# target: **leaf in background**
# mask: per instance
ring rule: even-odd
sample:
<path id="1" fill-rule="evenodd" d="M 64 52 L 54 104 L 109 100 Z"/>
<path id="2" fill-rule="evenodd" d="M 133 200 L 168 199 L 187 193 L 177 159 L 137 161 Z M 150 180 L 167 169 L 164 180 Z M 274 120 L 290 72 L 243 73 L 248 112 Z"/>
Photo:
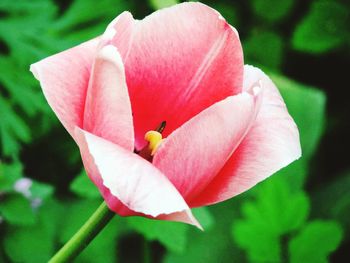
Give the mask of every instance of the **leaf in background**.
<path id="1" fill-rule="evenodd" d="M 280 91 L 284 99 L 290 113 L 294 119 L 300 131 L 303 154 L 303 158 L 309 159 L 315 151 L 324 129 L 325 119 L 325 111 L 326 97 L 323 91 L 314 88 L 294 81 L 280 75 L 271 74 L 271 77 Z"/>
<path id="2" fill-rule="evenodd" d="M 325 94 L 321 91 L 311 87 L 298 83 L 280 75 L 270 74 L 271 78 L 279 89 L 285 101 L 289 112 L 295 121 L 298 127 L 300 135 L 302 150 L 302 157 L 290 165 L 278 172 L 276 175 L 286 178 L 293 189 L 301 189 L 304 184 L 308 170 L 308 162 L 316 150 L 324 130 L 325 118 L 325 109 L 326 99 Z"/>
<path id="3" fill-rule="evenodd" d="M 0 40 L 3 46 L 7 48 L 9 52 L 4 52 L 0 57 L 0 88 L 6 96 L 6 100 L 0 97 L 0 118 L 2 122 L 0 126 L 0 138 L 2 146 L 2 151 L 5 156 L 16 156 L 19 151 L 21 142 L 29 142 L 31 138 L 30 134 L 32 129 L 27 122 L 27 117 L 33 117 L 37 114 L 47 111 L 48 107 L 45 102 L 37 83 L 29 71 L 29 64 L 47 55 L 46 49 L 40 42 L 38 43 L 33 40 L 39 35 L 44 38 L 44 33 L 49 24 L 56 12 L 56 7 L 50 0 L 44 0 L 24 1 L 26 0 L 15 1 L 3 0 L 0 4 L 0 11 L 3 15 L 0 21 Z"/>
<path id="4" fill-rule="evenodd" d="M 193 227 L 182 223 L 152 220 L 146 218 L 138 217 L 130 217 L 126 219 L 131 229 L 143 235 L 145 239 L 149 241 L 153 241 L 157 240 L 169 250 L 167 251 L 173 252 L 177 254 L 182 253 L 185 251 L 188 245 L 188 233 L 190 228 L 198 234 L 198 229 L 192 229 Z M 204 207 L 192 209 L 192 211 L 205 230 L 206 231 L 212 228 L 214 224 L 214 219 L 208 208 Z"/>
<path id="5" fill-rule="evenodd" d="M 0 205 L 0 213 L 3 218 L 10 224 L 15 225 L 31 225 L 35 223 L 36 217 L 34 212 L 31 206 L 30 201 L 20 194 L 11 194 L 6 196 L 2 198 Z"/>
<path id="6" fill-rule="evenodd" d="M 147 240 L 152 241 L 156 240 L 158 241 L 171 251 L 180 253 L 184 251 L 186 247 L 187 243 L 187 235 L 189 226 L 185 225 L 187 224 L 162 221 L 153 220 L 141 217 L 131 217 L 127 219 L 127 221 L 130 228 L 142 234 Z"/>
<path id="7" fill-rule="evenodd" d="M 168 263 L 199 262 L 211 263 L 237 262 L 244 262 L 242 258 L 241 254 L 236 245 L 233 244 L 229 234 L 230 232 L 230 226 L 233 219 L 238 217 L 237 202 L 229 201 L 213 206 L 207 208 L 207 209 L 215 219 L 215 224 L 208 229 L 204 227 L 204 232 L 199 231 L 193 227 L 190 227 L 188 232 L 188 244 L 185 251 L 182 253 L 177 253 L 170 251 L 168 251 L 163 262 Z M 199 217 L 199 220 L 202 224 L 202 221 Z"/>
<path id="8" fill-rule="evenodd" d="M 179 0 L 148 0 L 151 7 L 156 10 L 159 9 L 165 8 L 179 3 Z"/>
<path id="9" fill-rule="evenodd" d="M 98 198 L 101 196 L 97 188 L 88 177 L 84 169 L 83 171 L 82 169 L 81 173 L 76 176 L 70 185 L 70 190 L 77 195 L 82 197 L 91 198 Z"/>
<path id="10" fill-rule="evenodd" d="M 325 263 L 329 262 L 327 258 L 331 252 L 335 251 L 338 246 L 339 246 L 343 236 L 341 227 L 337 222 L 333 221 L 313 221 L 306 225 L 297 236 L 296 236 L 289 242 L 289 246 L 290 262 L 293 263 L 305 262 L 312 263 Z"/>
<path id="11" fill-rule="evenodd" d="M 236 28 L 238 29 L 240 24 L 239 13 L 239 11 L 237 7 L 235 2 L 228 2 L 230 3 L 220 2 L 215 1 L 211 3 L 210 2 L 210 6 L 219 12 L 228 22 Z"/>
<path id="12" fill-rule="evenodd" d="M 312 197 L 313 205 L 313 209 L 316 216 L 332 218 L 337 220 L 344 228 L 347 232 L 346 233 L 348 236 L 350 233 L 350 191 L 349 193 L 350 185 L 350 172 L 336 176 L 332 182 L 327 182 L 327 185 L 322 185 L 313 193 Z"/>
<path id="13" fill-rule="evenodd" d="M 5 156 L 13 156 L 17 155 L 20 149 L 20 142 L 29 142 L 31 138 L 29 127 L 25 123 L 12 109 L 8 102 L 1 97 L 0 98 L 0 117 L 1 121 L 0 130 L 0 140 L 2 148 L 2 151 Z"/>
<path id="14" fill-rule="evenodd" d="M 122 226 L 118 221 L 121 218 L 113 218 L 103 230 L 83 252 L 79 256 L 76 261 L 78 263 L 101 263 L 112 262 L 117 263 L 117 240 L 119 231 Z"/>
<path id="15" fill-rule="evenodd" d="M 252 2 L 251 0 L 252 8 L 253 12 L 258 16 L 262 18 L 268 22 L 277 22 L 281 20 L 287 16 L 292 10 L 295 0 L 282 0 L 284 1 L 276 0 L 253 0 Z"/>
<path id="16" fill-rule="evenodd" d="M 309 12 L 297 26 L 293 34 L 292 40 L 292 44 L 295 49 L 302 51 L 316 54 L 329 51 L 339 46 L 346 41 L 348 35 L 349 21 L 349 10 L 347 6 L 343 5 L 336 1 L 325 0 L 313 1 Z"/>
<path id="17" fill-rule="evenodd" d="M 77 259 L 76 262 L 93 263 L 116 262 L 117 234 L 121 227 L 120 225 L 116 226 L 120 220 L 120 216 L 115 220 L 111 221 L 99 234 Z M 100 200 L 89 199 L 87 200 L 70 201 L 69 203 L 64 203 L 65 211 L 64 218 L 61 217 L 62 222 L 66 222 L 60 226 L 59 241 L 63 244 L 71 238 L 93 213 L 100 204 Z"/>
<path id="18" fill-rule="evenodd" d="M 308 217 L 310 206 L 309 201 L 305 193 L 301 191 L 297 192 L 292 192 L 284 178 L 274 176 L 258 186 L 254 189 L 256 195 L 254 202 L 246 201 L 242 206 L 242 212 L 244 216 L 244 220 L 235 220 L 233 224 L 232 231 L 233 237 L 239 246 L 247 251 L 249 257 L 252 261 L 263 262 L 269 261 L 278 262 L 281 260 L 281 253 L 280 240 L 282 236 L 298 229 L 304 224 Z"/>
<path id="19" fill-rule="evenodd" d="M 280 237 L 274 233 L 267 231 L 262 227 L 256 224 L 249 223 L 243 220 L 235 220 L 235 227 L 231 230 L 235 241 L 240 247 L 245 249 L 248 254 L 249 262 L 281 262 L 281 252 Z"/>
<path id="20" fill-rule="evenodd" d="M 28 72 L 28 76 L 30 75 L 28 65 L 47 54 L 41 43 L 32 43 L 38 34 L 44 39 L 45 34 L 57 11 L 56 7 L 51 0 L 41 0 L 27 1 L 23 0 L 17 1 L 3 0 L 0 5 L 0 10 L 6 14 L 4 18 L 0 20 L 0 39 L 6 43 L 10 49 L 9 57 L 16 59 L 13 61 L 16 66 L 20 65 L 21 69 L 20 72 Z M 12 73 L 14 74 L 18 73 L 18 69 Z M 19 29 L 21 30 L 21 34 L 17 34 Z"/>
<path id="21" fill-rule="evenodd" d="M 61 206 L 55 201 L 52 200 L 40 208 L 40 213 L 38 213 L 38 219 L 36 224 L 31 226 L 11 227 L 11 226 L 6 230 L 5 237 L 3 242 L 5 251 L 8 257 L 14 262 L 24 262 L 28 263 L 47 262 L 54 252 L 55 246 L 55 240 L 56 232 L 59 230 L 58 225 L 58 219 L 62 214 Z"/>
<path id="22" fill-rule="evenodd" d="M 215 221 L 214 217 L 210 212 L 209 208 L 207 207 L 201 207 L 192 209 L 194 215 L 200 223 L 205 231 L 208 230 L 214 225 Z"/>
<path id="23" fill-rule="evenodd" d="M 257 64 L 265 66 L 271 69 L 278 70 L 282 62 L 283 56 L 283 41 L 280 35 L 276 33 L 267 31 L 260 31 L 252 34 L 249 38 L 245 40 L 243 44 L 245 59 L 250 64 Z"/>
<path id="24" fill-rule="evenodd" d="M 49 198 L 53 195 L 54 189 L 55 188 L 51 185 L 33 180 L 30 188 L 31 198 L 38 198 L 41 200 L 45 200 Z"/>
<path id="25" fill-rule="evenodd" d="M 4 241 L 4 246 L 7 253 L 9 257 L 15 262 L 37 263 L 38 262 L 47 262 L 52 254 L 54 247 L 54 245 L 49 235 L 39 227 L 35 227 L 31 228 L 18 228 L 14 229 L 10 228 L 5 240 Z"/>
<path id="26" fill-rule="evenodd" d="M 126 1 L 120 0 L 101 0 L 97 3 L 93 0 L 74 0 L 66 11 L 52 26 L 52 33 L 58 37 L 64 35 L 64 38 L 71 41 L 71 45 L 75 45 L 81 42 L 102 34 L 110 22 L 122 12 L 126 10 L 130 10 L 131 4 Z"/>
<path id="27" fill-rule="evenodd" d="M 0 162 L 0 192 L 13 192 L 13 187 L 16 181 L 22 177 L 23 177 L 23 167 L 21 163 L 19 162 L 14 162 L 9 164 Z"/>
<path id="28" fill-rule="evenodd" d="M 37 82 L 29 72 L 23 73 L 23 71 L 17 69 L 20 67 L 14 58 L 8 57 L 0 56 L 0 68 L 2 69 L 0 75 L 0 83 L 2 83 L 7 91 L 10 98 L 12 102 L 18 105 L 28 116 L 33 117 L 38 111 L 47 112 L 50 110 L 42 94 L 41 88 L 37 87 Z M 29 67 L 27 63 L 26 68 L 26 72 Z"/>
<path id="29" fill-rule="evenodd" d="M 58 237 L 60 242 L 63 244 L 69 240 L 72 236 L 92 214 L 100 204 L 100 200 L 70 200 L 64 203 L 66 212 L 65 215 L 65 222 L 69 222 L 69 224 L 65 224 L 63 225 Z"/>

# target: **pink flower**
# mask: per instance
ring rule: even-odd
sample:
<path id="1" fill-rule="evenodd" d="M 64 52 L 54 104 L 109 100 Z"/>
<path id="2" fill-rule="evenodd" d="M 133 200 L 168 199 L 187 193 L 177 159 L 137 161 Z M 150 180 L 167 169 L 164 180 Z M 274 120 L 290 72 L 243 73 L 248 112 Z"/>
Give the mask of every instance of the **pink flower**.
<path id="1" fill-rule="evenodd" d="M 102 36 L 45 59 L 31 66 L 31 71 L 40 82 L 46 99 L 64 126 L 79 146 L 85 167 L 90 178 L 97 186 L 111 210 L 123 216 L 138 215 L 165 220 L 181 221 L 200 226 L 191 213 L 190 208 L 217 203 L 228 199 L 245 191 L 301 156 L 298 130 L 274 84 L 262 71 L 251 66 L 244 66 L 242 49 L 237 31 L 225 21 L 219 13 L 204 4 L 196 3 L 183 3 L 154 13 L 140 21 L 134 20 L 130 12 L 124 12 L 111 22 Z M 165 121 L 166 125 L 161 133 L 152 131 Z"/>

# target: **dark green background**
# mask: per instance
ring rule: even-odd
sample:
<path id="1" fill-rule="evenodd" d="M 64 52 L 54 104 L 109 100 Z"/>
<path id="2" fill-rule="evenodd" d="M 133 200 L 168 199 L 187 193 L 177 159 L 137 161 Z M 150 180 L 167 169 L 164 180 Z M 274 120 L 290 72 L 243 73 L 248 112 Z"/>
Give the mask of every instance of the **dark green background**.
<path id="1" fill-rule="evenodd" d="M 262 67 L 275 81 L 300 129 L 304 157 L 246 193 L 221 204 L 206 208 L 196 209 L 195 213 L 206 229 L 203 233 L 193 227 L 178 223 L 152 221 L 141 218 L 115 218 L 82 254 L 77 258 L 76 262 L 163 262 L 167 263 L 210 262 L 350 262 L 350 174 L 349 151 L 350 147 L 349 86 L 350 52 L 349 2 L 340 0 L 269 0 L 235 1 L 203 1 L 216 9 L 240 32 L 246 63 Z M 63 1 L 41 0 L 0 0 L 0 262 L 46 262 L 53 254 L 79 227 L 98 206 L 101 201 L 99 194 L 84 173 L 77 147 L 50 110 L 36 81 L 29 71 L 29 65 L 42 58 L 75 45 L 102 33 L 109 21 L 124 10 L 129 10 L 139 19 L 159 8 L 176 3 L 176 0 L 129 1 L 125 0 L 83 0 Z M 23 176 L 33 181 L 26 195 L 15 191 L 14 186 Z"/>

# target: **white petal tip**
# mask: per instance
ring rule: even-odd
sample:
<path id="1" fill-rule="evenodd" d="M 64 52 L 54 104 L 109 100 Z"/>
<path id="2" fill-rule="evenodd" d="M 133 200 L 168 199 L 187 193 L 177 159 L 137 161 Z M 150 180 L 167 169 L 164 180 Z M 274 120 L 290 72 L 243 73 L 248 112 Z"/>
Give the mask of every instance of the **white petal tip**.
<path id="1" fill-rule="evenodd" d="M 116 34 L 116 30 L 112 27 L 109 28 L 108 27 L 102 36 L 102 39 L 106 41 L 112 40 Z"/>
<path id="2" fill-rule="evenodd" d="M 32 64 L 31 64 L 29 69 L 30 73 L 31 71 L 32 73 L 37 80 L 39 80 L 39 74 L 37 68 L 36 63 Z"/>
<path id="3" fill-rule="evenodd" d="M 117 67 L 122 68 L 123 68 L 123 64 L 122 59 L 116 47 L 112 45 L 106 45 L 100 50 L 97 56 L 98 58 L 99 59 L 108 61 L 116 65 Z"/>

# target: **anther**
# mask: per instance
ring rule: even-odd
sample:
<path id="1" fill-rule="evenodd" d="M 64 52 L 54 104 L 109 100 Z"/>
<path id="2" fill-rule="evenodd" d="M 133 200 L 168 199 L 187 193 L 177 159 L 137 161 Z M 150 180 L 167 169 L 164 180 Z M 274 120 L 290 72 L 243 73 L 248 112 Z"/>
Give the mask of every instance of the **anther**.
<path id="1" fill-rule="evenodd" d="M 149 142 L 148 147 L 148 148 L 151 152 L 151 156 L 153 156 L 156 152 L 158 148 L 163 140 L 162 136 L 160 132 L 151 130 L 152 131 L 148 131 L 145 135 L 145 140 Z"/>

